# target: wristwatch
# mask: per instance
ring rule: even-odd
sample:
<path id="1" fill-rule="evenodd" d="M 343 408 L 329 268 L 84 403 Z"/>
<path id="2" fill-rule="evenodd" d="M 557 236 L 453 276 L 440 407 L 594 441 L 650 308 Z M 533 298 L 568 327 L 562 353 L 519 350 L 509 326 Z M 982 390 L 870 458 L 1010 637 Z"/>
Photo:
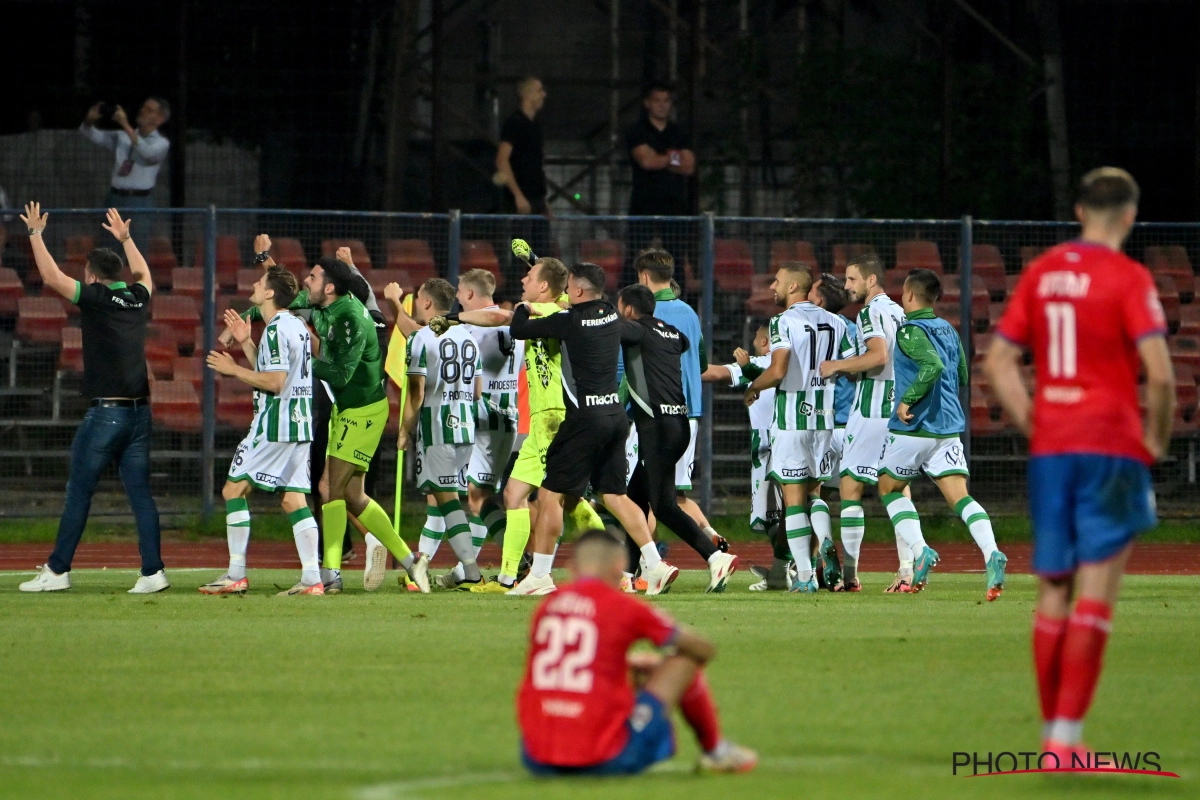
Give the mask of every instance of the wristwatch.
<path id="1" fill-rule="evenodd" d="M 270 258 L 268 250 L 255 255 L 252 263 L 256 264 L 261 264 Z"/>

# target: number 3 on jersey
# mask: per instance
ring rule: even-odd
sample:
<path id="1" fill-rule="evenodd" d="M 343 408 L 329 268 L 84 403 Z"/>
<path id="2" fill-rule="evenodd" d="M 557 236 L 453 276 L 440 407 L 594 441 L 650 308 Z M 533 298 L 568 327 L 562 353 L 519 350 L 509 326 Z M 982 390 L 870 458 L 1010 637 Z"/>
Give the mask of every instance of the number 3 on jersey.
<path id="1" fill-rule="evenodd" d="M 1073 304 L 1065 302 L 1047 302 L 1044 306 L 1048 327 L 1048 370 L 1051 377 L 1058 378 L 1074 378 L 1077 374 L 1077 336 L 1076 313 Z"/>
<path id="2" fill-rule="evenodd" d="M 533 686 L 538 690 L 584 693 L 591 692 L 594 678 L 592 668 L 596 654 L 598 638 L 597 628 L 591 620 L 581 617 L 566 617 L 547 615 L 540 620 L 534 638 L 535 645 L 538 649 L 531 662 L 531 678 Z M 567 652 L 568 647 L 575 648 Z"/>

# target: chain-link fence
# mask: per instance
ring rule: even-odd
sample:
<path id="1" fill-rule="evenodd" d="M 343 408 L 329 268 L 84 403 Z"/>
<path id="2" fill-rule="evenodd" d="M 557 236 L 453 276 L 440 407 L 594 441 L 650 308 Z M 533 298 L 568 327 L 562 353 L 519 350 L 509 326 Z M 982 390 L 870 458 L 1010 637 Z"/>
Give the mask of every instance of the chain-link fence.
<path id="1" fill-rule="evenodd" d="M 935 311 L 956 324 L 972 357 L 972 380 L 964 393 L 974 494 L 999 511 L 1019 512 L 1025 495 L 1026 444 L 1004 418 L 979 366 L 1008 294 L 1025 263 L 1049 246 L 1077 235 L 1077 226 L 1061 223 L 942 220 L 873 221 L 695 217 L 663 218 L 519 216 L 214 209 L 148 211 L 150 240 L 142 243 L 157 285 L 147 343 L 155 420 L 154 489 L 165 514 L 195 513 L 210 508 L 234 448 L 247 429 L 252 411 L 249 388 L 203 368 L 203 354 L 212 343 L 225 309 L 244 310 L 257 272 L 251 263 L 253 238 L 260 232 L 272 236 L 274 258 L 302 277 L 316 259 L 346 245 L 375 293 L 394 280 L 410 292 L 428 277 L 484 268 L 497 275 L 497 300 L 518 300 L 525 266 L 510 255 L 511 238 L 527 238 L 537 254 L 598 263 L 606 270 L 610 293 L 633 280 L 632 257 L 643 246 L 663 246 L 676 256 L 679 290 L 700 315 L 710 362 L 728 364 L 736 347 L 750 348 L 756 326 L 777 311 L 769 287 L 774 264 L 802 260 L 821 273 L 844 274 L 846 260 L 863 251 L 874 251 L 886 265 L 885 289 L 897 299 L 907 270 L 922 266 L 942 272 L 945 292 Z M 20 220 L 9 214 L 0 230 L 0 355 L 6 363 L 0 395 L 0 515 L 58 514 L 72 437 L 85 405 L 80 395 L 81 345 L 77 309 L 42 288 Z M 1169 512 L 1197 500 L 1197 375 L 1200 368 L 1200 303 L 1195 302 L 1194 260 L 1200 257 L 1200 225 L 1146 224 L 1136 227 L 1126 251 L 1152 269 L 1171 326 L 1170 347 L 1180 387 L 1170 457 L 1153 471 L 1163 508 Z M 707 387 L 695 482 L 700 500 L 717 512 L 739 513 L 749 504 L 749 425 L 739 390 Z M 92 246 L 108 246 L 100 210 L 52 211 L 45 242 L 65 271 L 80 278 L 85 255 Z M 97 491 L 96 514 L 126 512 L 114 471 Z M 385 445 L 380 456 L 378 497 L 389 497 L 395 476 L 395 450 Z M 393 390 L 389 432 L 399 425 L 398 397 Z M 379 303 L 389 323 L 391 308 Z"/>

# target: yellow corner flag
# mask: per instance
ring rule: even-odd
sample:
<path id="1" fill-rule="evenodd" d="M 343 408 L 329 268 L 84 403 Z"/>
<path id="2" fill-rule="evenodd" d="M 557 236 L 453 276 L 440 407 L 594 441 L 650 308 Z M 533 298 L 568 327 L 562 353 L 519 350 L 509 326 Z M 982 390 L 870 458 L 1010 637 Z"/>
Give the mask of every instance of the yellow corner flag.
<path id="1" fill-rule="evenodd" d="M 393 326 L 384 367 L 386 374 L 396 385 L 400 393 L 400 413 L 402 422 L 407 396 L 407 340 L 397 326 Z M 401 510 L 403 475 L 404 451 L 398 449 L 397 459 L 393 526 L 399 534 L 401 528 Z M 412 309 L 412 294 L 403 297 L 402 304 L 405 312 L 411 315 Z"/>

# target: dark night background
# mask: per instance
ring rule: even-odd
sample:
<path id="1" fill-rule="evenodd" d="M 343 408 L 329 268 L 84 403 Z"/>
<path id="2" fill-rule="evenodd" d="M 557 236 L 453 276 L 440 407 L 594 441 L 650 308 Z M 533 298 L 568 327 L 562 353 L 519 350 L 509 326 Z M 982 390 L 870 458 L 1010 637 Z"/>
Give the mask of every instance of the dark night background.
<path id="1" fill-rule="evenodd" d="M 501 117 L 511 111 L 513 81 L 529 72 L 543 77 L 551 93 L 544 115 L 549 154 L 570 151 L 580 167 L 607 147 L 609 91 L 608 2 L 517 2 L 388 0 L 150 3 L 115 0 L 0 1 L 8 77 L 0 117 L 0 134 L 77 126 L 90 103 L 102 98 L 132 109 L 148 94 L 163 94 L 177 110 L 164 132 L 178 143 L 185 125 L 191 140 L 228 141 L 258 150 L 262 207 L 495 210 L 498 195 L 490 185 L 489 103 L 498 98 Z M 1048 160 L 1041 6 L 1034 0 L 967 0 L 966 4 L 1034 62 L 1026 63 L 953 0 L 782 0 L 748 3 L 750 36 L 738 34 L 738 4 L 709 2 L 703 30 L 712 44 L 697 70 L 690 33 L 680 36 L 678 119 L 696 133 L 702 206 L 712 209 L 723 164 L 744 164 L 754 181 L 787 197 L 779 213 L 904 217 L 1053 218 L 1054 209 Z M 1092 165 L 1113 164 L 1129 169 L 1143 185 L 1143 220 L 1192 220 L 1200 207 L 1198 93 L 1200 4 L 1187 1 L 1057 0 L 1072 181 Z M 621 9 L 621 125 L 633 122 L 640 83 L 667 74 L 667 3 L 625 1 Z M 434 86 L 443 112 L 433 114 L 434 138 L 408 119 L 395 129 L 409 143 L 389 178 L 386 151 L 392 107 L 426 108 Z M 697 0 L 680 0 L 679 16 L 694 20 Z M 440 12 L 441 36 L 429 31 L 429 16 Z M 187 186 L 177 180 L 172 197 L 187 202 Z M 407 34 L 397 34 L 397 20 L 406 13 Z M 740 109 L 749 109 L 747 126 L 736 125 Z"/>

